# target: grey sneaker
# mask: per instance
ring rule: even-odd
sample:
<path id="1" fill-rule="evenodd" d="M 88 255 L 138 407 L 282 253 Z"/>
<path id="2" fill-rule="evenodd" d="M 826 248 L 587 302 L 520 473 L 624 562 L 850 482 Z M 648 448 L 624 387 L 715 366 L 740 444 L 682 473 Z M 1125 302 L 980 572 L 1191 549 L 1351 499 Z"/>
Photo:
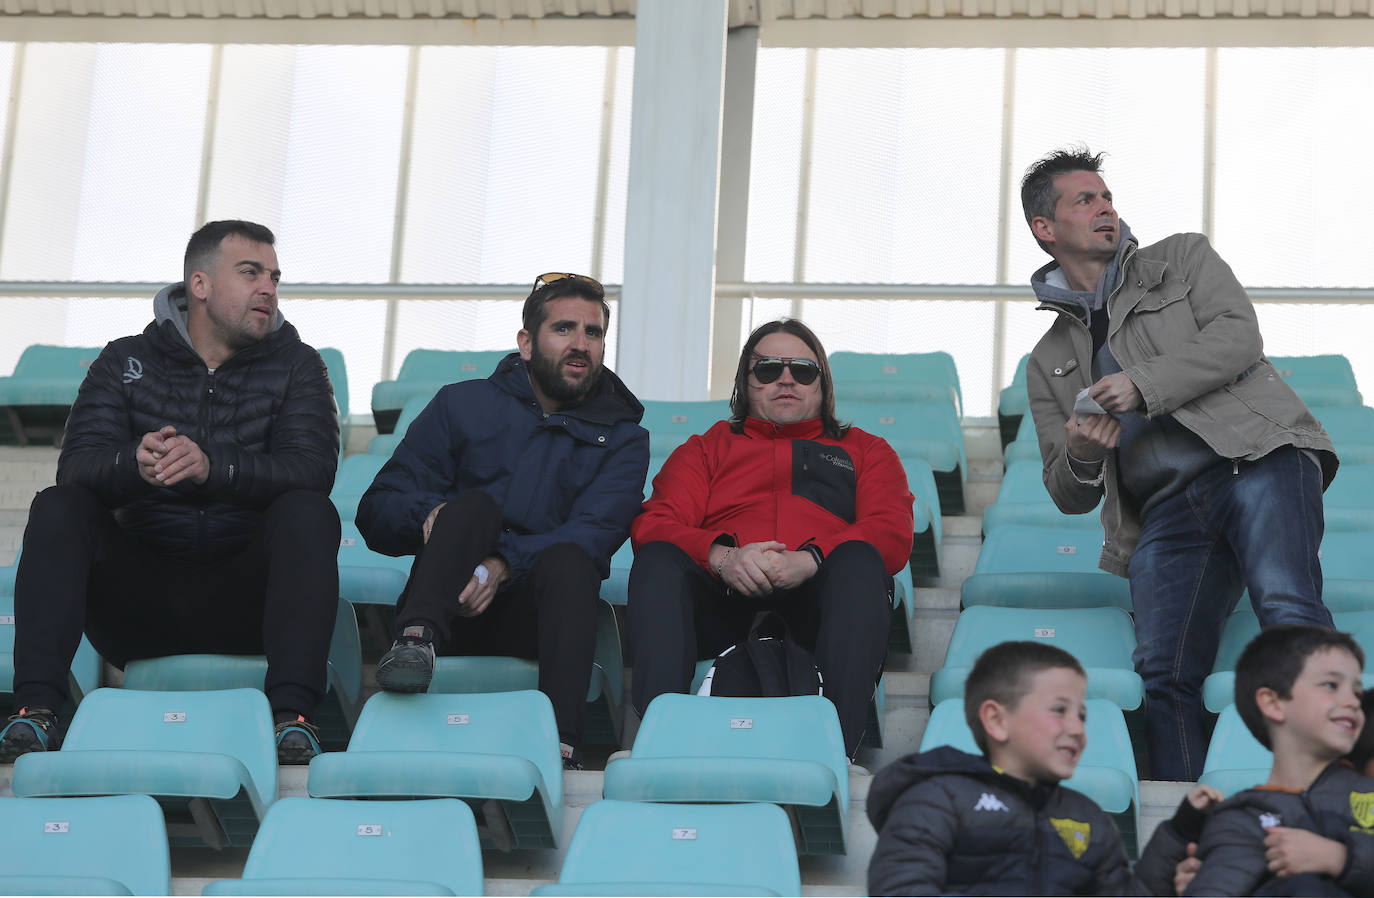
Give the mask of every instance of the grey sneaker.
<path id="1" fill-rule="evenodd" d="M 435 652 L 432 633 L 424 626 L 412 626 L 404 629 L 391 648 L 379 661 L 376 673 L 376 683 L 384 691 L 406 693 L 422 693 L 427 691 L 432 678 L 435 662 Z"/>
<path id="2" fill-rule="evenodd" d="M 31 752 L 57 750 L 60 746 L 60 740 L 56 730 L 57 718 L 52 710 L 34 707 L 21 709 L 9 718 L 6 726 L 0 730 L 0 763 L 12 763 L 18 756 Z"/>

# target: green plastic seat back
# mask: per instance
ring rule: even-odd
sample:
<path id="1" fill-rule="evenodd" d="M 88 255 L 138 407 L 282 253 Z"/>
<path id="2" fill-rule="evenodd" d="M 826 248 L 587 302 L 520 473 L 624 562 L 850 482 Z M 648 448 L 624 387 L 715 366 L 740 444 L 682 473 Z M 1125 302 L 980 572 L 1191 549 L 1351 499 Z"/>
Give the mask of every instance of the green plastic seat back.
<path id="1" fill-rule="evenodd" d="M 5 858 L 0 867 L 0 894 L 20 894 L 4 882 L 9 877 L 31 878 L 30 889 L 43 888 L 42 894 L 67 894 L 85 879 L 96 885 L 103 881 L 117 883 L 133 895 L 168 895 L 171 886 L 169 849 L 162 811 L 155 800 L 143 794 L 77 798 L 0 798 L 0 851 Z M 44 878 L 52 889 L 44 888 Z"/>

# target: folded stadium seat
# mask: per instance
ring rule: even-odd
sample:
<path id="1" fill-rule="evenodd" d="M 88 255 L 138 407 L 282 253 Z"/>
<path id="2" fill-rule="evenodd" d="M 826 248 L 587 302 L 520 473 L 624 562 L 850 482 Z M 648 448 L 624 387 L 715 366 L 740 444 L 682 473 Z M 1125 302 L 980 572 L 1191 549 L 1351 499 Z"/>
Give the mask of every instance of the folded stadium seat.
<path id="1" fill-rule="evenodd" d="M 1326 531 L 1339 531 L 1346 530 L 1369 531 L 1374 530 L 1374 464 L 1346 464 L 1344 457 L 1336 475 L 1323 496 L 1323 508 Z"/>
<path id="2" fill-rule="evenodd" d="M 1328 531 L 1323 536 L 1319 554 L 1323 572 L 1323 601 L 1331 611 L 1350 611 L 1374 609 L 1374 568 L 1369 563 L 1374 554 L 1374 533 L 1362 531 Z"/>
<path id="3" fill-rule="evenodd" d="M 99 355 L 101 347 L 69 347 L 34 344 L 23 349 L 12 376 L 0 377 L 0 407 L 16 441 L 23 447 L 36 440 L 51 440 L 53 445 L 60 444 L 68 414 L 89 366 Z"/>
<path id="4" fill-rule="evenodd" d="M 241 880 L 218 880 L 205 885 L 203 895 L 483 895 L 483 867 L 473 815 L 466 805 L 453 799 L 414 801 L 352 801 L 286 797 L 275 803 L 263 822 L 261 835 L 248 854 Z"/>
<path id="5" fill-rule="evenodd" d="M 460 798 L 485 813 L 486 830 L 496 848 L 557 848 L 562 827 L 563 783 L 558 731 L 549 698 L 535 690 L 482 694 L 374 694 L 365 705 L 347 750 L 319 755 L 311 762 L 306 790 L 314 798 L 400 799 L 405 798 Z"/>
<path id="6" fill-rule="evenodd" d="M 127 662 L 122 688 L 166 692 L 218 690 L 242 688 L 262 689 L 268 662 L 264 655 L 182 654 Z M 362 704 L 361 649 L 357 624 L 350 603 L 339 598 L 328 660 L 328 691 L 316 711 L 314 722 L 319 728 L 322 747 L 326 750 L 342 750 L 346 745 Z"/>
<path id="7" fill-rule="evenodd" d="M 962 583 L 962 602 L 964 606 L 985 605 L 1056 608 L 1112 606 L 1128 610 L 1132 607 L 1128 580 L 1098 569 L 1102 540 L 1101 530 L 1006 524 L 989 532 L 981 547 L 973 573 Z"/>
<path id="8" fill-rule="evenodd" d="M 341 459 L 330 496 L 339 514 L 341 521 L 346 524 L 353 524 L 356 517 L 358 503 L 363 495 L 371 485 L 377 474 L 389 459 L 385 456 L 366 453 L 356 453 Z"/>
<path id="9" fill-rule="evenodd" d="M 961 422 L 953 406 L 948 403 L 934 402 L 861 402 L 849 400 L 841 403 L 837 409 L 838 417 L 886 440 L 900 458 L 917 457 L 925 460 L 931 467 L 937 487 L 940 508 L 944 514 L 964 514 L 963 486 L 967 465 Z"/>
<path id="10" fill-rule="evenodd" d="M 719 421 L 728 419 L 731 414 L 728 400 L 685 401 L 669 401 L 643 400 L 644 414 L 640 424 L 650 433 L 650 453 L 658 459 L 658 467 L 674 449 L 687 441 L 691 436 L 704 433 Z"/>
<path id="11" fill-rule="evenodd" d="M 1285 357 L 1273 357 L 1269 359 L 1279 374 L 1309 406 L 1357 406 L 1363 403 L 1351 364 L 1344 355 L 1330 354 L 1326 355 Z"/>
<path id="12" fill-rule="evenodd" d="M 860 748 L 880 749 L 884 747 L 885 716 L 886 710 L 886 692 L 885 675 L 880 675 L 869 703 L 864 733 L 859 744 Z M 715 658 L 698 661 L 695 667 L 693 679 L 689 688 L 689 693 L 695 695 L 700 689 L 715 660 Z M 898 613 L 894 608 L 894 617 Z"/>
<path id="13" fill-rule="evenodd" d="M 377 605 L 394 607 L 407 582 L 414 556 L 389 556 L 370 550 L 355 524 L 349 520 L 341 522 L 341 537 L 338 559 L 340 595 L 354 605 Z"/>
<path id="14" fill-rule="evenodd" d="M 1313 413 L 1320 421 L 1330 437 L 1343 465 L 1347 464 L 1358 465 L 1374 464 L 1374 408 L 1363 405 L 1312 408 Z"/>
<path id="15" fill-rule="evenodd" d="M 604 773 L 604 797 L 615 800 L 700 803 L 770 802 L 786 807 L 796 820 L 801 854 L 844 855 L 849 812 L 848 762 L 834 704 L 820 696 L 749 698 L 662 694 L 649 704 L 629 756 L 610 761 Z"/>
<path id="16" fill-rule="evenodd" d="M 923 457 L 899 454 L 899 460 L 907 476 L 908 486 L 916 500 L 913 506 L 913 542 L 909 563 L 912 577 L 934 578 L 939 576 L 939 547 L 942 542 L 942 517 L 939 493 L 930 463 Z"/>
<path id="17" fill-rule="evenodd" d="M 995 502 L 984 511 L 982 528 L 985 535 L 1000 526 L 1019 524 L 1094 531 L 1100 538 L 1102 530 L 1098 509 L 1082 514 L 1066 514 L 1056 506 L 1044 483 L 1043 468 L 1037 451 L 1037 459 L 1019 461 L 1008 465 Z"/>
<path id="18" fill-rule="evenodd" d="M 0 591 L 0 707 L 9 707 L 13 700 L 13 679 L 14 673 L 13 654 L 15 634 L 14 599 L 12 588 L 6 591 Z M 98 688 L 101 674 L 101 659 L 87 639 L 83 634 L 72 662 L 68 683 L 72 703 L 62 711 L 69 712 L 88 693 Z"/>
<path id="19" fill-rule="evenodd" d="M 828 358 L 837 400 L 888 402 L 947 402 L 952 404 L 957 416 L 962 416 L 962 399 L 956 363 L 948 352 L 938 351 L 925 353 L 891 354 L 848 352 L 831 353 Z"/>
<path id="20" fill-rule="evenodd" d="M 1038 442 L 1038 437 L 1033 418 L 1030 414 L 1025 414 L 1021 418 L 1013 440 L 1003 447 L 1004 467 L 1009 468 L 1017 461 L 1031 460 L 1043 466 L 1043 461 Z"/>
<path id="21" fill-rule="evenodd" d="M 801 895 L 800 872 L 791 827 L 786 813 L 773 804 L 664 804 L 602 800 L 589 805 L 582 813 L 561 868 L 558 883 L 534 887 L 531 895 L 793 895 Z"/>
<path id="22" fill-rule="evenodd" d="M 21 754 L 13 766 L 12 791 L 18 797 L 36 797 L 143 794 L 154 796 L 162 807 L 172 846 L 249 846 L 263 815 L 277 796 L 278 772 L 272 713 L 261 690 L 245 689 L 199 692 L 149 692 L 104 687 L 88 694 L 77 709 L 60 751 Z"/>
<path id="23" fill-rule="evenodd" d="M 433 399 L 435 394 L 430 394 L 412 396 L 406 400 L 396 421 L 392 432 L 376 435 L 369 440 L 366 454 L 380 457 L 384 462 L 390 458 L 415 419 L 428 405 Z"/>
<path id="24" fill-rule="evenodd" d="M 1011 383 L 999 392 L 998 417 L 1001 442 L 1004 449 L 1015 439 L 1017 433 L 1029 411 L 1029 399 L 1027 390 L 1026 373 L 1029 355 L 1022 356 L 1017 365 Z"/>
<path id="25" fill-rule="evenodd" d="M 618 626 L 612 607 L 603 601 L 598 604 L 598 627 L 592 674 L 588 694 L 583 740 L 588 745 L 620 745 L 624 691 L 624 664 Z M 538 664 L 535 660 L 505 656 L 441 656 L 436 659 L 434 673 L 428 689 L 429 693 L 473 693 L 536 690 L 538 685 Z"/>
<path id="26" fill-rule="evenodd" d="M 1260 631 L 1260 624 L 1244 597 L 1224 626 L 1212 672 L 1205 680 L 1203 686 L 1204 706 L 1213 713 L 1219 713 L 1234 702 L 1234 669 L 1244 648 Z M 1374 656 L 1374 610 L 1339 611 L 1332 609 L 1334 629 L 1351 634 L 1368 656 Z M 1365 675 L 1365 687 L 1374 687 L 1374 669 L 1370 669 Z"/>
<path id="27" fill-rule="evenodd" d="M 1087 702 L 1086 745 L 1073 777 L 1062 784 L 1086 795 L 1113 816 L 1129 856 L 1134 860 L 1138 855 L 1139 819 L 1140 813 L 1139 780 L 1134 760 L 1132 741 L 1120 708 L 1106 700 L 1089 698 Z M 942 745 L 947 745 L 975 755 L 982 755 L 965 720 L 962 698 L 951 698 L 940 702 L 933 709 L 919 748 L 923 752 Z M 1088 688 L 1091 692 L 1092 681 L 1090 672 Z"/>
<path id="28" fill-rule="evenodd" d="M 162 813 L 156 801 L 145 795 L 67 798 L 0 798 L 0 841 L 5 859 L 0 867 L 0 895 L 169 895 L 171 886 L 169 849 Z"/>
<path id="29" fill-rule="evenodd" d="M 401 410 L 407 399 L 417 396 L 430 397 L 447 384 L 466 380 L 486 378 L 494 372 L 499 362 L 509 354 L 510 350 L 468 352 L 444 350 L 414 349 L 405 356 L 396 380 L 379 382 L 373 388 L 371 406 L 378 433 L 393 433 Z"/>
<path id="30" fill-rule="evenodd" d="M 1199 783 L 1213 786 L 1229 797 L 1245 789 L 1266 783 L 1273 763 L 1273 753 L 1262 746 L 1248 730 L 1233 704 L 1227 704 L 1221 712 L 1211 738 Z"/>
<path id="31" fill-rule="evenodd" d="M 338 349 L 325 347 L 317 350 L 325 362 L 337 405 L 341 439 L 341 452 L 346 451 L 349 433 L 349 398 L 346 365 L 342 352 Z"/>
<path id="32" fill-rule="evenodd" d="M 977 658 L 984 650 L 1003 641 L 1018 640 L 1045 642 L 1069 652 L 1083 665 L 1088 675 L 1088 697 L 1110 701 L 1125 712 L 1143 710 L 1144 690 L 1142 679 L 1132 667 L 1132 654 L 1136 646 L 1134 627 L 1129 613 L 1116 607 L 1043 609 L 976 606 L 964 610 L 958 617 L 942 668 L 932 673 L 930 691 L 931 705 L 963 695 L 964 683 Z"/>

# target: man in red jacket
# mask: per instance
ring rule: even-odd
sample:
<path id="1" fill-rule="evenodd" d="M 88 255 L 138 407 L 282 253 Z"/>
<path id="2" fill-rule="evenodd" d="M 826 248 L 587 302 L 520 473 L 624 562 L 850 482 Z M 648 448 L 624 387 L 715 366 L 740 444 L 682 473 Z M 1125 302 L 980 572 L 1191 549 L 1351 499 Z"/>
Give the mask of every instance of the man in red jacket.
<path id="1" fill-rule="evenodd" d="M 884 440 L 836 421 L 833 385 L 825 353 L 816 335 L 800 321 L 782 320 L 762 325 L 751 334 L 742 351 L 731 402 L 732 415 L 674 451 L 654 481 L 653 493 L 631 529 L 635 558 L 630 577 L 628 609 L 634 656 L 633 702 L 641 717 L 655 695 L 688 690 L 697 660 L 709 658 L 745 638 L 756 613 L 769 608 L 782 614 L 797 641 L 814 651 L 827 696 L 835 703 L 849 756 L 854 756 L 864 729 L 867 707 L 884 662 L 891 611 L 891 577 L 905 565 L 911 549 L 913 499 L 900 460 Z"/>

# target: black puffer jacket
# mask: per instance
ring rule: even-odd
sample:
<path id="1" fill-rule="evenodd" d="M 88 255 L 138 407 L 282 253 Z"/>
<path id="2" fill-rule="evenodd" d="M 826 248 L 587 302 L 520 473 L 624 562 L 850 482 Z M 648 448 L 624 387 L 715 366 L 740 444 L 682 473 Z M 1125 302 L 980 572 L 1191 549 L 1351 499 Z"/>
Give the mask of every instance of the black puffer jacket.
<path id="1" fill-rule="evenodd" d="M 945 746 L 899 759 L 876 775 L 868 793 L 867 812 L 879 838 L 868 871 L 869 895 L 1085 895 L 1172 894 L 1173 865 L 1183 857 L 1155 857 L 1148 848 L 1139 871 L 1147 881 L 1132 877 L 1120 837 L 1112 818 L 1085 795 L 1061 786 L 1036 786 L 993 769 L 986 759 Z"/>
<path id="2" fill-rule="evenodd" d="M 90 367 L 69 417 L 58 466 L 57 483 L 82 485 L 94 491 L 114 511 L 119 524 L 143 542 L 168 555 L 206 560 L 221 558 L 242 549 L 259 526 L 263 509 L 280 494 L 298 488 L 328 493 L 336 471 L 340 444 L 335 402 L 325 363 L 315 350 L 301 342 L 295 328 L 278 317 L 278 325 L 264 340 L 238 352 L 211 374 L 186 337 L 184 288 L 178 283 L 160 291 L 155 301 L 155 319 L 141 335 L 120 338 L 107 345 Z M 134 453 L 143 435 L 169 424 L 195 441 L 210 456 L 210 478 L 199 487 L 186 480 L 170 488 L 150 486 L 139 474 Z"/>
<path id="3" fill-rule="evenodd" d="M 1374 897 L 1374 780 L 1363 776 L 1338 761 L 1328 766 L 1305 792 L 1297 793 L 1255 788 L 1240 792 L 1218 806 L 1203 833 L 1197 852 L 1203 864 L 1184 894 L 1193 895 L 1313 894 L 1349 894 Z M 1268 871 L 1264 839 L 1270 825 L 1306 829 L 1326 838 L 1342 842 L 1347 850 L 1346 866 L 1336 878 L 1314 877 L 1301 884 L 1274 878 Z"/>

